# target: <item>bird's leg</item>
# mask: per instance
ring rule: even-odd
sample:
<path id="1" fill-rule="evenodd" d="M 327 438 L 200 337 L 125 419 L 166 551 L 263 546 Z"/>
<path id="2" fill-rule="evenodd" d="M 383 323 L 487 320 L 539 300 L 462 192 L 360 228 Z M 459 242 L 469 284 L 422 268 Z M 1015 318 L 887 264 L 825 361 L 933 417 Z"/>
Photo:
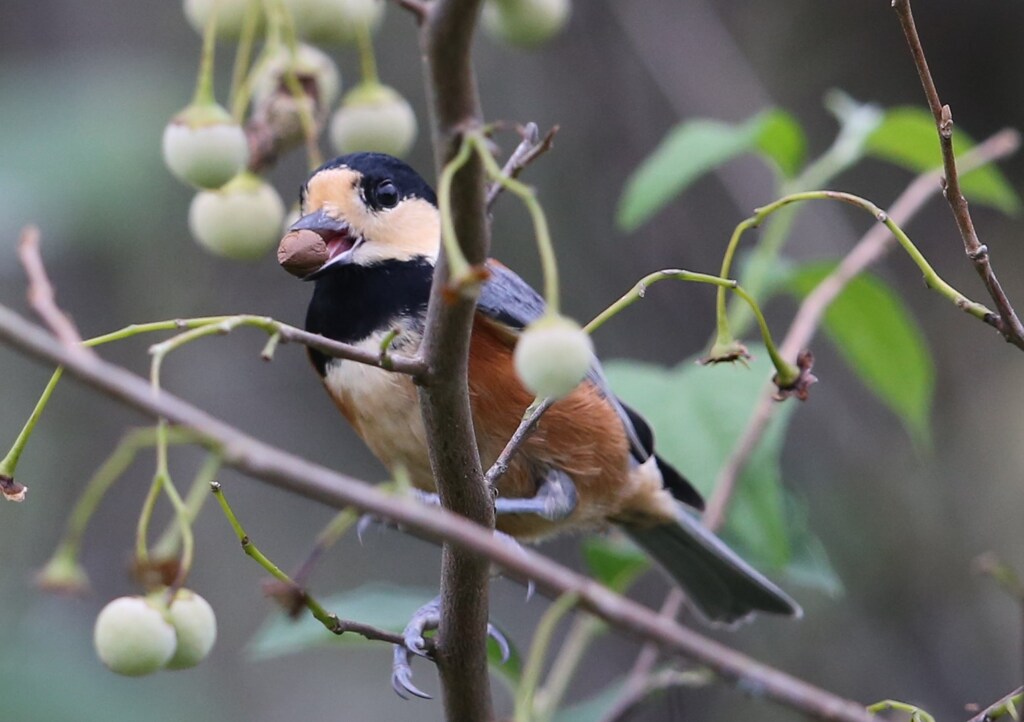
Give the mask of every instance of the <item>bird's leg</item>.
<path id="1" fill-rule="evenodd" d="M 528 514 L 535 515 L 550 521 L 559 521 L 565 519 L 575 510 L 578 500 L 578 496 L 575 484 L 566 472 L 556 469 L 548 469 L 539 484 L 535 495 L 531 498 L 519 498 L 499 497 L 495 499 L 495 512 L 498 516 L 512 514 Z M 413 490 L 415 497 L 425 504 L 440 505 L 438 497 L 435 493 Z"/>
<path id="2" fill-rule="evenodd" d="M 437 597 L 415 611 L 403 632 L 404 645 L 395 645 L 392 669 L 392 687 L 399 696 L 406 699 L 406 693 L 429 700 L 430 695 L 418 689 L 412 682 L 411 662 L 414 655 L 430 657 L 423 633 L 438 628 L 440 622 L 441 598 Z M 497 643 L 501 653 L 503 663 L 508 660 L 510 652 L 507 639 L 494 625 L 488 624 L 488 635 Z"/>
<path id="3" fill-rule="evenodd" d="M 533 514 L 549 521 L 560 521 L 570 516 L 577 506 L 578 498 L 577 490 L 574 482 L 565 472 L 557 469 L 549 469 L 539 485 L 536 494 L 531 498 L 516 498 L 498 497 L 495 501 L 495 511 L 496 515 L 517 514 Z"/>

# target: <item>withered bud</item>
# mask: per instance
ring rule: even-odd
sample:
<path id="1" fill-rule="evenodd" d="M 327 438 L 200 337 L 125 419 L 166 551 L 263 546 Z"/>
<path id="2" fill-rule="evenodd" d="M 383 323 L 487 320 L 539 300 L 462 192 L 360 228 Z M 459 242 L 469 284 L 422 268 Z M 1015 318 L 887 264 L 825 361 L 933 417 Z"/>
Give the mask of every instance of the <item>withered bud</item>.
<path id="1" fill-rule="evenodd" d="M 811 373 L 813 367 L 814 359 L 812 352 L 804 349 L 797 357 L 797 367 L 799 373 L 796 379 L 789 385 L 780 384 L 777 373 L 772 379 L 778 388 L 773 398 L 778 401 L 782 401 L 793 395 L 802 402 L 808 399 L 810 386 L 818 381 L 817 377 Z"/>
<path id="2" fill-rule="evenodd" d="M 27 491 L 27 487 L 17 482 L 9 476 L 0 473 L 0 493 L 7 501 L 20 502 L 24 501 Z"/>
<path id="3" fill-rule="evenodd" d="M 320 268 L 328 259 L 328 252 L 326 244 L 322 237 L 314 231 L 308 230 L 289 231 L 281 240 L 278 248 L 277 255 L 278 262 L 286 271 L 300 278 L 307 276 Z"/>

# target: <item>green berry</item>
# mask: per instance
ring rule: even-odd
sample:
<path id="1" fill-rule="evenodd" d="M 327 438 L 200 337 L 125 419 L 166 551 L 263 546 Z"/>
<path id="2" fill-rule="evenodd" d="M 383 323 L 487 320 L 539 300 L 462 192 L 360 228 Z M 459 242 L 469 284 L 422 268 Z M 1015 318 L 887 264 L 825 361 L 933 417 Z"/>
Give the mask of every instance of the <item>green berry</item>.
<path id="1" fill-rule="evenodd" d="M 175 116 L 165 128 L 162 140 L 163 157 L 168 168 L 178 179 L 201 188 L 218 188 L 234 177 L 244 169 L 248 161 L 248 144 L 244 131 L 224 108 L 215 104 L 189 106 Z"/>
<path id="2" fill-rule="evenodd" d="M 235 39 L 239 37 L 247 15 L 250 10 L 262 14 L 260 0 L 184 0 L 184 12 L 190 24 L 198 33 L 202 34 L 212 13 L 216 11 L 217 15 L 216 33 L 218 37 L 225 39 Z"/>
<path id="3" fill-rule="evenodd" d="M 545 42 L 555 35 L 567 24 L 571 10 L 570 0 L 486 0 L 483 8 L 481 21 L 484 29 L 494 37 L 511 45 L 529 47 Z"/>
<path id="4" fill-rule="evenodd" d="M 191 232 L 198 242 L 214 254 L 239 260 L 255 260 L 277 246 L 285 211 L 284 204 L 274 188 L 257 176 L 247 172 L 241 174 L 219 190 L 198 192 L 191 203 L 188 220 Z"/>
<path id="5" fill-rule="evenodd" d="M 305 44 L 299 44 L 294 54 L 287 48 L 282 47 L 261 64 L 253 79 L 252 90 L 252 103 L 254 107 L 264 106 L 277 93 L 282 91 L 289 93 L 286 77 L 287 72 L 294 72 L 297 78 L 307 91 L 315 93 L 317 105 L 324 108 L 331 106 L 335 102 L 341 86 L 341 78 L 336 63 L 327 55 L 315 47 Z"/>
<path id="6" fill-rule="evenodd" d="M 406 99 L 394 89 L 381 84 L 364 82 L 346 94 L 339 108 L 333 115 L 330 125 L 330 135 L 333 146 L 340 154 L 361 151 L 374 151 L 402 157 L 411 149 L 417 134 L 417 123 L 415 113 Z"/>
<path id="7" fill-rule="evenodd" d="M 297 31 L 300 36 L 318 44 L 350 44 L 356 42 L 359 26 L 366 25 L 373 31 L 378 27 L 382 19 L 386 3 L 382 0 L 283 0 L 291 15 Z"/>
<path id="8" fill-rule="evenodd" d="M 558 398 L 569 394 L 583 379 L 594 361 L 593 345 L 589 335 L 573 320 L 560 316 L 546 316 L 529 325 L 520 336 L 514 352 L 514 364 L 516 372 L 525 386 L 537 396 Z"/>
<path id="9" fill-rule="evenodd" d="M 112 671 L 127 676 L 140 676 L 150 674 L 164 667 L 174 654 L 176 646 L 176 635 L 174 627 L 165 618 L 158 606 L 140 596 L 117 598 L 105 606 L 98 616 L 94 628 L 94 645 L 99 658 Z"/>
<path id="10" fill-rule="evenodd" d="M 177 644 L 173 657 L 168 661 L 166 667 L 175 670 L 194 667 L 207 656 L 215 641 L 217 630 L 215 614 L 212 608 L 205 599 L 191 590 L 181 589 L 176 594 L 168 609 L 169 619 L 176 632 Z"/>

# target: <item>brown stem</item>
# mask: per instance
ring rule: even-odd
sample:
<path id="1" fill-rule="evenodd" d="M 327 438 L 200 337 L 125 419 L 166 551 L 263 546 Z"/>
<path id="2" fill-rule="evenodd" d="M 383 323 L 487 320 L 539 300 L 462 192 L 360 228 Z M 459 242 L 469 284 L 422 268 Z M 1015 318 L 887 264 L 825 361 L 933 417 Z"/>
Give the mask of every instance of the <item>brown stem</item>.
<path id="1" fill-rule="evenodd" d="M 820 719 L 862 722 L 876 720 L 862 705 L 837 696 L 748 657 L 680 625 L 528 549 L 515 548 L 493 535 L 492 531 L 447 510 L 395 496 L 257 440 L 164 391 L 154 392 L 145 379 L 97 358 L 81 356 L 6 307 L 0 306 L 0 341 L 49 364 L 64 366 L 66 373 L 133 408 L 192 430 L 222 454 L 225 463 L 269 484 L 335 508 L 351 507 L 388 518 L 426 537 L 447 542 L 456 548 L 493 561 L 514 577 L 534 580 L 540 589 L 556 597 L 569 592 L 578 595 L 579 605 L 623 632 L 658 643 L 668 652 L 683 655 L 709 667 L 721 678 L 758 691 L 762 696 Z"/>
<path id="2" fill-rule="evenodd" d="M 945 195 L 961 235 L 966 253 L 986 287 L 999 315 L 998 323 L 992 323 L 1009 342 L 1024 350 L 1024 328 L 991 267 L 989 250 L 978 238 L 966 200 L 961 190 L 953 144 L 953 122 L 950 107 L 941 103 L 915 24 L 909 0 L 893 0 L 892 5 L 897 14 L 922 84 L 926 98 L 936 124 L 941 148 L 945 178 Z"/>
<path id="3" fill-rule="evenodd" d="M 522 420 L 511 438 L 485 475 L 485 480 L 489 486 L 494 487 L 501 478 L 508 470 L 512 459 L 528 438 L 534 433 L 541 416 L 554 405 L 555 399 L 549 398 L 544 400 L 528 413 Z"/>
<path id="4" fill-rule="evenodd" d="M 475 295 L 448 293 L 448 267 L 443 249 L 437 262 L 421 351 L 429 372 L 420 387 L 420 400 L 437 492 L 443 507 L 487 528 L 494 528 L 493 499 L 485 483 L 474 431 L 467 385 L 469 343 L 476 303 Z M 490 560 L 466 548 L 446 543 L 442 550 L 441 619 L 436 641 L 436 654 L 446 718 L 450 722 L 477 722 L 493 718 L 486 654 Z M 481 0 L 436 0 L 428 6 L 421 24 L 420 40 L 426 62 L 426 89 L 430 100 L 436 170 L 438 174 L 459 148 L 463 131 L 482 125 L 482 116 L 471 61 L 471 45 Z M 452 220 L 464 255 L 471 265 L 483 265 L 490 242 L 486 213 L 485 172 L 476 154 L 454 178 L 451 189 Z"/>
<path id="5" fill-rule="evenodd" d="M 29 225 L 22 229 L 18 246 L 18 255 L 28 278 L 28 288 L 27 295 L 30 306 L 62 343 L 71 348 L 77 349 L 79 353 L 92 354 L 91 350 L 81 346 L 82 340 L 73 322 L 56 304 L 54 289 L 48 278 L 40 253 L 40 231 L 35 225 Z"/>

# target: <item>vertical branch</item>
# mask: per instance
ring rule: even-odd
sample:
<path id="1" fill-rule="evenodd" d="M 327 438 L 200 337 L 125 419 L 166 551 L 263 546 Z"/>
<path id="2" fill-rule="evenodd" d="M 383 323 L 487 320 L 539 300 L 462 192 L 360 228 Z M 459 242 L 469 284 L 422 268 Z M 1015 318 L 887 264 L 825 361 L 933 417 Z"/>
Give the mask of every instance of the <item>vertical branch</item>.
<path id="1" fill-rule="evenodd" d="M 953 119 L 950 107 L 941 103 L 915 24 L 909 0 L 893 0 L 892 5 L 897 14 L 918 73 L 931 112 L 935 121 L 943 160 L 944 180 L 944 192 L 963 241 L 965 252 L 985 285 L 999 315 L 998 322 L 994 324 L 1007 341 L 1024 349 L 1024 328 L 995 274 L 991 265 L 988 247 L 981 243 L 974 226 L 967 202 L 961 190 L 953 144 Z"/>
<path id="2" fill-rule="evenodd" d="M 448 267 L 443 249 L 437 264 L 421 353 L 429 368 L 420 395 L 432 466 L 442 505 L 484 526 L 494 527 L 493 501 L 484 481 L 474 432 L 467 387 L 469 341 L 476 301 L 475 296 L 444 293 L 448 278 Z M 442 556 L 442 616 L 437 641 L 437 659 L 447 720 L 474 722 L 492 718 L 486 654 L 489 562 L 479 555 L 445 543 Z M 430 104 L 437 173 L 455 153 L 464 130 L 481 126 L 481 112 L 471 62 L 471 43 L 481 0 L 438 0 L 428 6 L 421 27 L 421 44 L 426 62 L 426 86 Z M 451 182 L 452 220 L 465 257 L 473 265 L 484 262 L 489 246 L 485 178 L 479 158 L 474 154 Z"/>

